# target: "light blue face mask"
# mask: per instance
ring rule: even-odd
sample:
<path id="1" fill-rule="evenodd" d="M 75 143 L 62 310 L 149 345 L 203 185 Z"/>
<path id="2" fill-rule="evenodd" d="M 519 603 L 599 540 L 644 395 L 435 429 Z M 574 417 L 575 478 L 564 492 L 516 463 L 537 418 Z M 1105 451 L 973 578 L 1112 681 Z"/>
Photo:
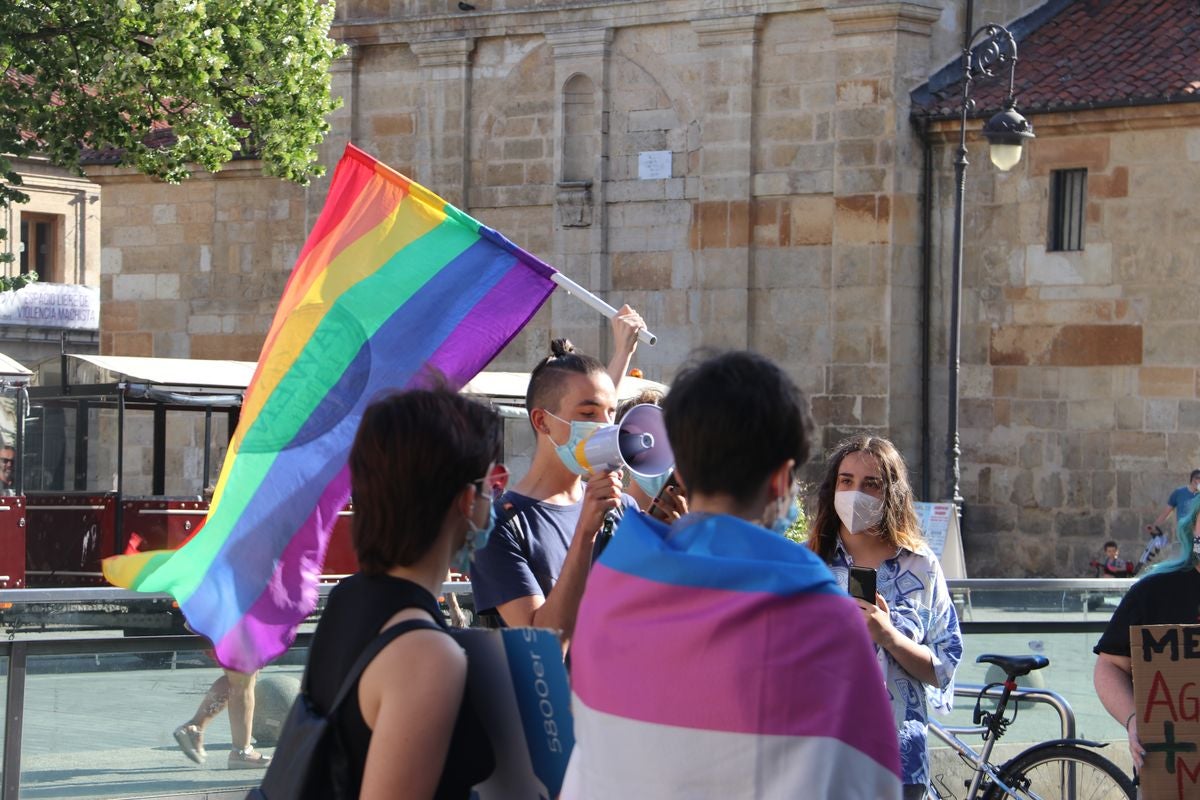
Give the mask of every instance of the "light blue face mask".
<path id="1" fill-rule="evenodd" d="M 496 514 L 494 498 L 488 498 L 488 518 L 483 528 L 477 527 L 468 516 L 467 520 L 469 528 L 463 546 L 456 551 L 451 560 L 451 568 L 459 573 L 466 574 L 475 557 L 476 552 L 485 547 L 495 526 Z"/>
<path id="2" fill-rule="evenodd" d="M 633 473 L 633 479 L 646 495 L 652 499 L 657 497 L 667 483 L 673 471 L 669 470 L 660 475 L 648 477 Z"/>
<path id="3" fill-rule="evenodd" d="M 799 517 L 799 509 L 795 495 L 790 495 L 787 499 L 787 510 L 782 514 L 777 516 L 770 528 L 775 533 L 782 535 L 795 524 Z"/>
<path id="4" fill-rule="evenodd" d="M 556 443 L 555 451 L 562 462 L 570 471 L 577 475 L 584 476 L 590 474 L 591 470 L 583 465 L 580 458 L 583 454 L 583 444 L 593 433 L 602 428 L 611 427 L 611 423 L 579 420 L 571 421 L 564 420 L 547 410 L 546 414 L 570 426 L 570 431 L 567 441 L 560 445 Z"/>

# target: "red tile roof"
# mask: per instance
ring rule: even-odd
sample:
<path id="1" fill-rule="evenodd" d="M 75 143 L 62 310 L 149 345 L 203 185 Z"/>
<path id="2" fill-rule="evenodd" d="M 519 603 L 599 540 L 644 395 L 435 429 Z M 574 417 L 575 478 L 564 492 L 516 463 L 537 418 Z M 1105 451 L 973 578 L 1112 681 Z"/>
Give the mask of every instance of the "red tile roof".
<path id="1" fill-rule="evenodd" d="M 1017 39 L 1019 58 L 1016 68 L 1016 91 L 1019 109 L 1023 114 L 1106 106 L 1163 103 L 1200 100 L 1200 0 L 1053 0 L 1008 27 Z M 928 83 L 913 92 L 914 114 L 956 115 L 960 106 L 961 57 L 938 72 Z M 971 96 L 975 99 L 979 117 L 1001 108 L 1007 85 L 1007 72 L 1000 76 L 972 83 Z"/>

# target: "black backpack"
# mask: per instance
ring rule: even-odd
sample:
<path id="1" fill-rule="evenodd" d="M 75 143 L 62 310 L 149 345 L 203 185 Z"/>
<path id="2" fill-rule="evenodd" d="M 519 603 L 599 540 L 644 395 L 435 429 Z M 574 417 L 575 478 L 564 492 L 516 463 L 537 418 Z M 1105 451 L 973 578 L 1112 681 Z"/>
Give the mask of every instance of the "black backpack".
<path id="1" fill-rule="evenodd" d="M 328 712 L 322 713 L 314 707 L 308 692 L 308 673 L 306 669 L 302 687 L 283 725 L 275 752 L 261 785 L 248 793 L 247 800 L 327 800 L 349 796 L 355 783 L 349 774 L 349 762 L 331 726 L 331 721 L 367 666 L 389 643 L 402 634 L 419 629 L 444 630 L 428 620 L 408 620 L 399 623 L 380 633 L 367 645 L 347 674 Z"/>

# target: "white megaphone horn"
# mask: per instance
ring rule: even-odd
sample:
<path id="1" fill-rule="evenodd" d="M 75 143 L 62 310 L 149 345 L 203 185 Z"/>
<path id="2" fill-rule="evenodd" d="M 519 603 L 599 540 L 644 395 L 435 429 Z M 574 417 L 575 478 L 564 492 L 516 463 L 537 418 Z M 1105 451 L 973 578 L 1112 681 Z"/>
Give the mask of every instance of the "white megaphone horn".
<path id="1" fill-rule="evenodd" d="M 618 424 L 598 429 L 578 445 L 575 455 L 581 466 L 591 471 L 602 471 L 617 468 L 627 469 L 643 477 L 655 477 L 670 471 L 674 465 L 674 457 L 666 434 L 662 409 L 652 404 L 640 404 L 630 409 Z"/>

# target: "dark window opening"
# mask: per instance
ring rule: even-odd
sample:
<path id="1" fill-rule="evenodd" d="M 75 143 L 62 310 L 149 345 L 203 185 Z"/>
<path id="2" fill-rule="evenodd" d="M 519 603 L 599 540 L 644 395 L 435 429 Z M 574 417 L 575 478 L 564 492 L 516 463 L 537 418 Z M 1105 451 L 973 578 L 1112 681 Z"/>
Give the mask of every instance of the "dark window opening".
<path id="1" fill-rule="evenodd" d="M 1051 171 L 1049 251 L 1078 251 L 1084 249 L 1084 226 L 1086 215 L 1086 198 L 1087 168 L 1079 169 L 1055 170 Z"/>
<path id="2" fill-rule="evenodd" d="M 60 217 L 56 215 L 22 212 L 20 222 L 20 252 L 19 265 L 21 274 L 36 272 L 40 281 L 57 281 L 58 247 L 59 238 L 58 233 Z"/>

